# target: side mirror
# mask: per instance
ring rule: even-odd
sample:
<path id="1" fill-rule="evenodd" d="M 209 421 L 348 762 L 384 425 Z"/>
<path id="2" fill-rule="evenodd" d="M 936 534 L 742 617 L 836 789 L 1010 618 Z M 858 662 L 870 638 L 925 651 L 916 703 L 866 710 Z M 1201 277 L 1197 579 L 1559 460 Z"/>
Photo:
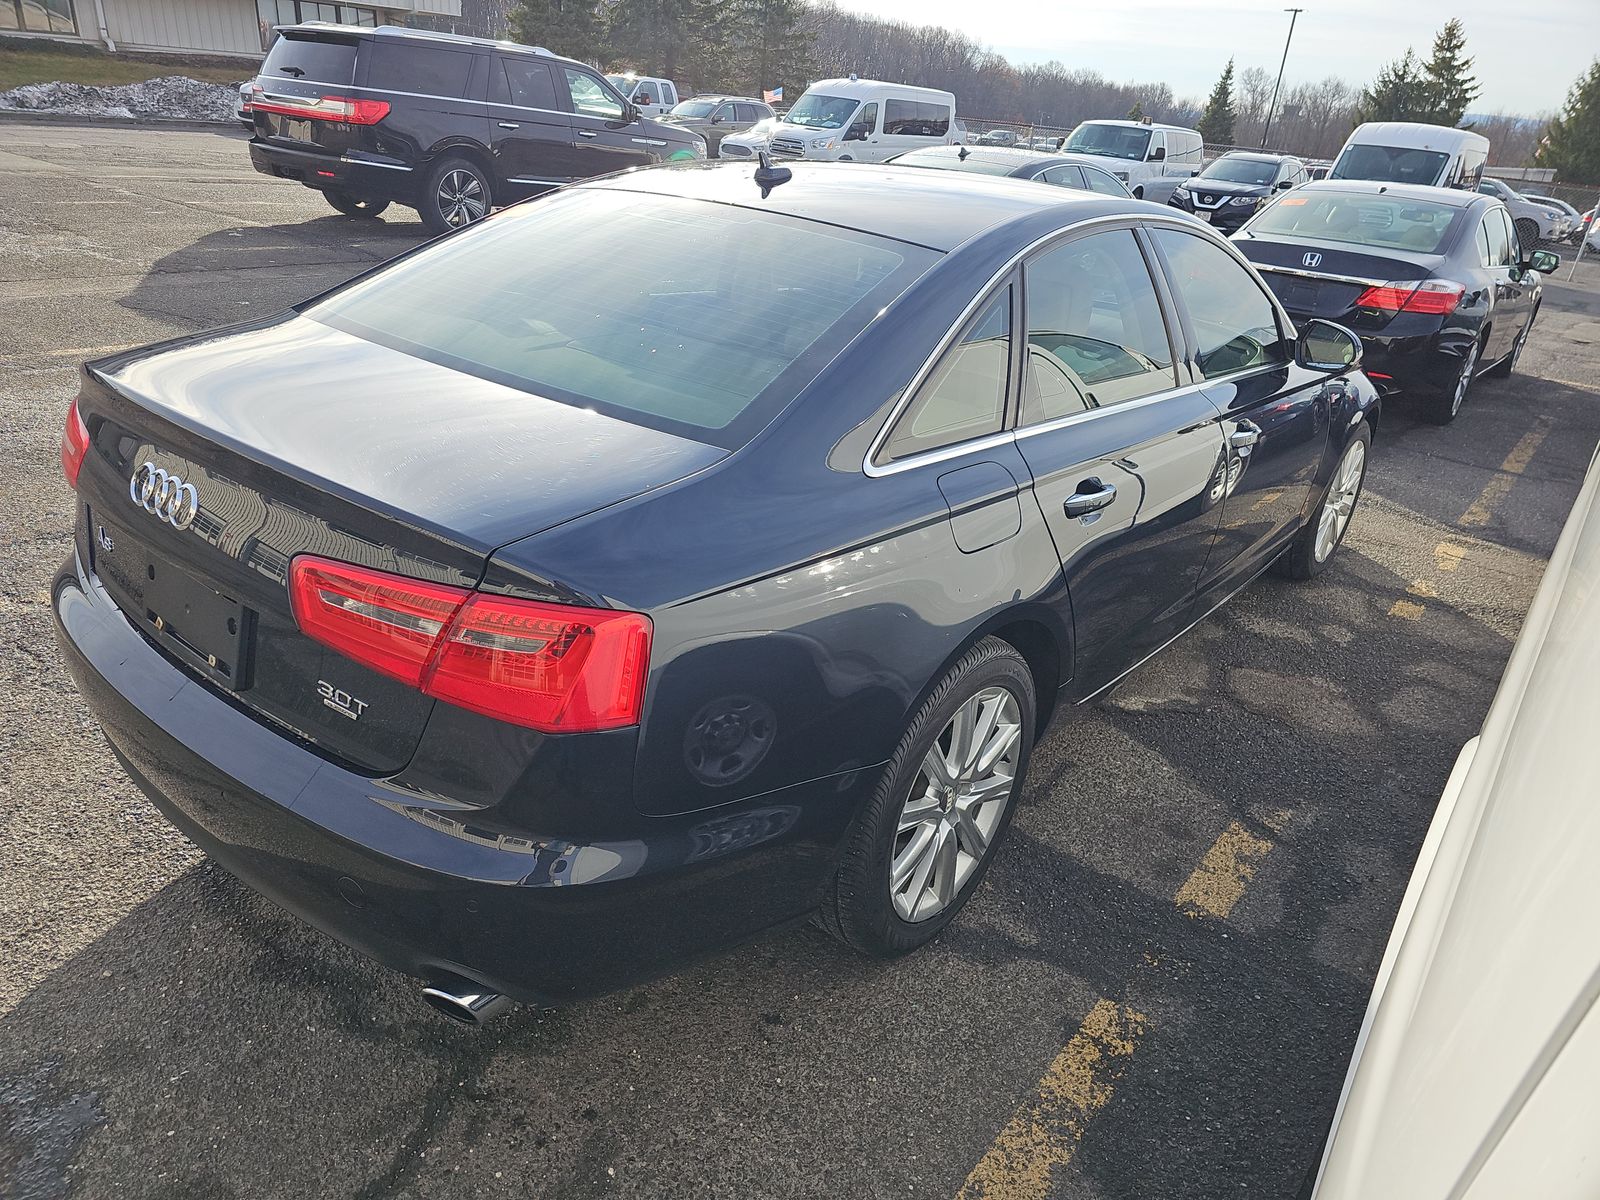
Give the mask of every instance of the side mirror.
<path id="1" fill-rule="evenodd" d="M 1341 325 L 1321 319 L 1312 319 L 1303 326 L 1296 344 L 1296 360 L 1299 365 L 1310 370 L 1337 373 L 1358 367 L 1364 353 L 1360 337 Z"/>
<path id="2" fill-rule="evenodd" d="M 1290 179 L 1285 179 L 1278 182 L 1275 186 L 1277 190 L 1291 190 L 1294 186 L 1294 182 Z"/>
<path id="3" fill-rule="evenodd" d="M 1531 255 L 1526 268 L 1544 274 L 1551 274 L 1559 267 L 1561 259 L 1557 253 L 1546 250 L 1536 250 Z"/>
<path id="4" fill-rule="evenodd" d="M 855 140 L 861 140 L 865 141 L 867 138 L 867 133 L 864 129 L 857 127 L 853 127 L 847 130 L 842 140 L 848 141 Z"/>
<path id="5" fill-rule="evenodd" d="M 1148 160 L 1154 162 L 1164 161 L 1166 157 L 1166 152 L 1164 147 L 1156 147 L 1150 154 Z"/>
<path id="6" fill-rule="evenodd" d="M 631 101 L 624 101 L 623 108 L 620 119 L 624 124 L 631 124 L 638 121 L 642 115 L 641 111 L 638 106 Z"/>
<path id="7" fill-rule="evenodd" d="M 710 120 L 711 125 L 718 125 L 723 123 L 723 117 L 719 115 L 713 115 Z"/>

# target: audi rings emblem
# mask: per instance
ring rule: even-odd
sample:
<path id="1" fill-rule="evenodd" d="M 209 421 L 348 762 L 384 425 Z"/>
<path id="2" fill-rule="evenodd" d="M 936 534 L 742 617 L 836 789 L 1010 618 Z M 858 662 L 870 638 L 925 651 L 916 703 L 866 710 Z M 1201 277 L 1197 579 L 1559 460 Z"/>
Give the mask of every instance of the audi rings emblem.
<path id="1" fill-rule="evenodd" d="M 193 484 L 149 462 L 145 462 L 135 470 L 130 481 L 129 495 L 131 500 L 146 511 L 179 530 L 188 529 L 199 511 L 197 491 Z"/>

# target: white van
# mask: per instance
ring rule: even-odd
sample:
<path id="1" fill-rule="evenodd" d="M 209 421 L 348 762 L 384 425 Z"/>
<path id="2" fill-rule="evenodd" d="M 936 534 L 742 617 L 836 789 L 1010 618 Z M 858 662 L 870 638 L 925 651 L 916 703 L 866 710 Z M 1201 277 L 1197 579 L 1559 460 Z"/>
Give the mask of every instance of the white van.
<path id="1" fill-rule="evenodd" d="M 955 98 L 950 92 L 852 77 L 814 82 L 783 118 L 773 133 L 768 148 L 773 159 L 799 159 L 880 162 L 903 152 L 934 145 L 954 144 L 956 139 Z"/>
<path id="2" fill-rule="evenodd" d="M 1062 143 L 1060 152 L 1091 156 L 1098 160 L 1098 164 L 1121 180 L 1136 198 L 1165 202 L 1178 181 L 1196 175 L 1203 166 L 1203 139 L 1198 132 L 1187 128 L 1128 120 L 1100 120 L 1081 123 Z"/>
<path id="3" fill-rule="evenodd" d="M 630 72 L 607 74 L 606 79 L 647 118 L 657 118 L 667 115 L 679 102 L 678 93 L 674 82 L 665 78 L 642 76 Z"/>
<path id="4" fill-rule="evenodd" d="M 1481 179 L 1491 144 L 1485 137 L 1467 130 L 1426 124 L 1398 122 L 1369 122 L 1360 125 L 1350 134 L 1327 178 L 1379 181 L 1476 190 Z"/>

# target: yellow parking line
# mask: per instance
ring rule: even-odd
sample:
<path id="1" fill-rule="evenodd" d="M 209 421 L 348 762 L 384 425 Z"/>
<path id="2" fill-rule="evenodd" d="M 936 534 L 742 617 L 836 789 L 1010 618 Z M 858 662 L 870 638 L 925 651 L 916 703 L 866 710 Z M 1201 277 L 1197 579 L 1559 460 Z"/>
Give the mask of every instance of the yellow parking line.
<path id="1" fill-rule="evenodd" d="M 1419 578 L 1414 580 L 1407 590 L 1407 594 L 1425 598 L 1435 598 L 1438 594 L 1434 584 L 1428 579 Z"/>
<path id="2" fill-rule="evenodd" d="M 1175 904 L 1189 916 L 1226 918 L 1243 894 L 1247 883 L 1254 875 L 1257 863 L 1272 850 L 1274 842 L 1251 832 L 1235 820 L 1220 834 L 1202 860 L 1174 896 Z"/>
<path id="3" fill-rule="evenodd" d="M 1457 570 L 1467 553 L 1466 547 L 1450 542 L 1441 542 L 1436 547 L 1434 553 L 1436 569 L 1441 572 L 1453 572 Z"/>
<path id="4" fill-rule="evenodd" d="M 1512 449 L 1496 473 L 1473 503 L 1456 522 L 1462 526 L 1484 526 L 1490 521 L 1495 507 L 1508 494 L 1516 479 L 1522 473 L 1549 432 L 1549 420 L 1541 417 L 1534 427 L 1527 431 Z"/>
<path id="5" fill-rule="evenodd" d="M 1409 620 L 1418 620 L 1426 610 L 1423 605 L 1407 600 L 1402 599 L 1394 602 L 1387 615 Z"/>
<path id="6" fill-rule="evenodd" d="M 1091 1117 L 1108 1103 L 1148 1025 L 1145 1015 L 1127 1006 L 1103 997 L 1095 1005 L 1040 1079 L 1035 1097 L 1020 1106 L 964 1182 L 956 1200 L 1043 1200 L 1049 1194 L 1052 1171 L 1072 1160 Z"/>

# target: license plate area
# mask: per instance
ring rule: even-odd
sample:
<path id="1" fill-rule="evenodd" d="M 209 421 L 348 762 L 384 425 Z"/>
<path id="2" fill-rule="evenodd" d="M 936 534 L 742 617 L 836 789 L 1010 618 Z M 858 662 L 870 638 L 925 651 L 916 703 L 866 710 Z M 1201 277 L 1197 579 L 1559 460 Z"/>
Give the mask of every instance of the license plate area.
<path id="1" fill-rule="evenodd" d="M 92 511 L 89 515 L 94 568 L 99 579 L 130 620 L 169 653 L 215 683 L 235 692 L 249 687 L 255 612 L 172 564 L 125 531 L 99 519 Z"/>

